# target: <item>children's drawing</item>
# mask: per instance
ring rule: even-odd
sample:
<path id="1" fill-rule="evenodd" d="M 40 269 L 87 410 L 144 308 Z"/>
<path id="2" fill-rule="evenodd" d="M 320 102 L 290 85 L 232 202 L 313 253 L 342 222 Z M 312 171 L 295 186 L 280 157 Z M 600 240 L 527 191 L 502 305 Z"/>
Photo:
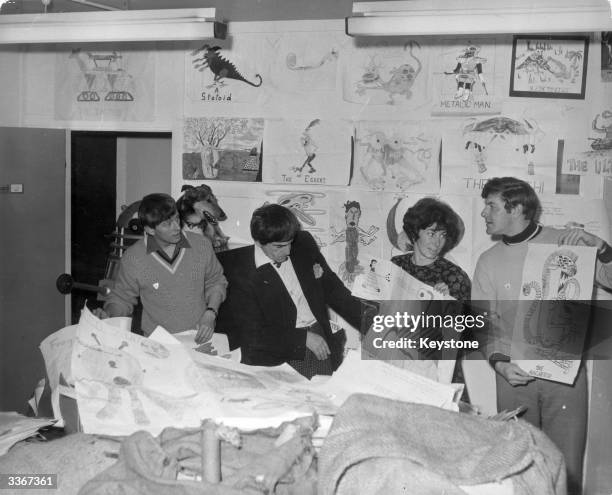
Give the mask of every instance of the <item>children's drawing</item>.
<path id="1" fill-rule="evenodd" d="M 308 165 L 307 173 L 313 173 L 317 170 L 313 167 L 312 163 L 316 156 L 316 152 L 318 149 L 315 139 L 310 131 L 316 125 L 320 123 L 320 119 L 315 119 L 309 123 L 303 132 L 300 138 L 300 142 L 304 148 L 304 151 L 306 155 L 305 161 L 299 166 L 294 166 L 293 171 L 297 172 L 298 177 L 300 176 L 305 166 Z"/>
<path id="2" fill-rule="evenodd" d="M 243 82 L 254 87 L 260 87 L 263 81 L 260 74 L 255 74 L 254 77 L 259 82 L 255 83 L 246 79 L 237 69 L 234 64 L 226 59 L 219 53 L 222 47 L 205 44 L 201 47 L 193 51 L 193 64 L 194 68 L 201 72 L 209 68 L 213 75 L 213 83 L 207 86 L 207 88 L 214 88 L 217 93 L 219 88 L 225 86 L 225 79 L 230 79 Z"/>
<path id="3" fill-rule="evenodd" d="M 312 234 L 320 248 L 326 247 L 328 243 L 327 239 L 329 232 L 329 215 L 327 194 L 323 192 L 292 190 L 268 190 L 264 194 L 269 197 L 273 197 L 275 202 L 291 210 L 300 222 L 303 228 Z"/>
<path id="4" fill-rule="evenodd" d="M 557 138 L 545 132 L 545 127 L 538 121 L 530 117 L 498 116 L 480 120 L 473 118 L 465 120 L 456 131 L 447 133 L 443 138 L 442 166 L 444 170 L 442 177 L 442 191 L 450 192 L 477 194 L 490 177 L 510 175 L 523 179 L 530 183 L 539 194 L 555 191 L 557 154 Z"/>
<path id="5" fill-rule="evenodd" d="M 612 177 L 612 110 L 605 109 L 600 113 L 596 114 L 592 121 L 590 132 L 586 143 L 578 138 L 572 138 L 565 140 L 562 167 L 563 174 L 601 176 Z M 591 149 L 584 149 L 588 147 Z"/>
<path id="6" fill-rule="evenodd" d="M 317 118 L 299 121 L 266 120 L 264 139 L 266 146 L 266 155 L 263 170 L 263 181 L 268 182 L 320 185 L 347 185 L 349 180 L 350 158 L 350 139 L 351 131 L 348 122 L 323 120 Z"/>
<path id="7" fill-rule="evenodd" d="M 139 429 L 158 432 L 165 425 L 193 426 L 198 424 L 198 417 L 194 410 L 197 396 L 195 390 L 183 377 L 190 360 L 186 350 L 179 346 L 168 346 L 125 331 L 96 318 L 85 307 L 77 327 L 73 347 L 71 366 L 81 421 L 86 432 L 116 430 L 122 433 Z"/>
<path id="8" fill-rule="evenodd" d="M 432 115 L 458 114 L 463 115 L 470 115 L 500 112 L 500 105 L 498 101 L 494 100 L 492 88 L 488 87 L 487 78 L 493 79 L 495 75 L 496 46 L 494 39 L 482 39 L 476 44 L 468 40 L 460 41 L 454 40 L 442 44 L 440 54 L 436 58 L 437 67 L 434 71 L 434 85 L 436 97 L 432 109 Z"/>
<path id="9" fill-rule="evenodd" d="M 152 63 L 153 57 L 146 53 L 111 50 L 107 51 L 92 51 L 76 48 L 67 55 L 58 53 L 58 69 L 56 73 L 56 119 L 81 119 L 88 120 L 102 118 L 125 120 L 152 120 L 153 116 L 154 86 L 154 67 Z"/>
<path id="10" fill-rule="evenodd" d="M 192 104 L 197 102 L 208 105 L 214 104 L 221 105 L 235 103 L 257 103 L 264 93 L 263 84 L 267 77 L 263 72 L 265 68 L 264 63 L 267 59 L 265 48 L 265 37 L 257 35 L 246 34 L 233 36 L 231 40 L 220 41 L 214 45 L 207 42 L 194 47 L 185 53 L 185 66 L 186 96 Z"/>
<path id="11" fill-rule="evenodd" d="M 473 86 L 477 83 L 479 83 L 485 95 L 488 95 L 485 79 L 483 73 L 483 65 L 488 60 L 477 55 L 481 48 L 474 45 L 469 45 L 457 59 L 457 65 L 453 70 L 444 72 L 445 75 L 454 75 L 457 86 L 457 90 L 454 95 L 455 99 L 461 99 L 467 101 L 473 97 Z"/>
<path id="12" fill-rule="evenodd" d="M 351 184 L 363 186 L 373 190 L 401 191 L 416 190 L 436 191 L 439 187 L 438 170 L 437 164 L 439 139 L 423 130 L 423 126 L 412 125 L 404 123 L 378 122 L 360 122 L 357 127 L 355 146 L 355 170 Z"/>
<path id="13" fill-rule="evenodd" d="M 367 272 L 369 260 L 373 258 L 379 258 L 382 254 L 381 247 L 382 239 L 380 234 L 382 226 L 381 220 L 383 213 L 381 206 L 381 193 L 362 191 L 357 194 L 337 191 L 329 192 L 330 197 L 329 232 L 329 246 L 326 254 L 328 261 L 340 278 L 349 289 L 353 287 L 357 276 Z"/>
<path id="14" fill-rule="evenodd" d="M 343 33 L 335 31 L 296 31 L 291 33 L 266 35 L 266 60 L 269 65 L 269 75 L 266 81 L 266 86 L 272 98 L 268 101 L 281 111 L 280 116 L 285 113 L 281 110 L 289 105 L 299 105 L 305 109 L 313 108 L 313 105 L 319 105 L 322 97 L 327 94 L 335 96 L 338 76 L 339 65 L 345 45 L 350 42 Z"/>
<path id="15" fill-rule="evenodd" d="M 317 69 L 328 63 L 332 63 L 334 61 L 338 58 L 338 51 L 333 47 L 329 52 L 325 53 L 318 62 L 316 62 L 304 65 L 298 65 L 297 61 L 297 57 L 296 53 L 292 52 L 289 53 L 286 58 L 286 65 L 289 70 L 296 71 L 301 71 Z"/>
<path id="16" fill-rule="evenodd" d="M 263 119 L 237 118 L 218 118 L 185 118 L 183 129 L 183 151 L 182 158 L 184 179 L 212 179 L 223 180 L 256 181 L 259 175 L 261 146 L 263 137 Z"/>
<path id="17" fill-rule="evenodd" d="M 330 227 L 331 235 L 331 244 L 341 243 L 345 243 L 345 260 L 340 264 L 338 274 L 345 284 L 350 287 L 353 283 L 356 275 L 363 273 L 364 269 L 359 260 L 359 244 L 367 246 L 374 242 L 377 238 L 375 234 L 379 231 L 379 227 L 371 224 L 366 230 L 359 226 L 359 222 L 361 217 L 361 206 L 358 201 L 350 200 L 343 205 L 345 212 L 345 220 L 346 224 L 344 229 L 338 231 L 333 225 Z"/>
<path id="18" fill-rule="evenodd" d="M 584 99 L 589 37 L 531 36 L 520 35 L 514 37 L 510 87 L 510 96 L 521 96 L 555 98 L 569 98 Z"/>
<path id="19" fill-rule="evenodd" d="M 97 375 L 91 390 L 101 386 L 106 389 L 107 395 L 106 403 L 96 413 L 96 418 L 103 421 L 117 418 L 124 407 L 123 398 L 127 395 L 127 404 L 133 415 L 134 422 L 139 425 L 147 425 L 151 423 L 140 396 L 146 397 L 153 403 L 177 420 L 182 418 L 184 404 L 180 400 L 186 400 L 196 396 L 176 397 L 164 394 L 145 385 L 144 380 L 144 372 L 138 360 L 129 353 L 103 346 L 93 346 L 79 340 L 82 347 L 76 358 L 82 360 L 82 365 L 92 373 Z M 99 360 L 102 355 L 106 356 L 103 363 Z"/>
<path id="20" fill-rule="evenodd" d="M 359 103 L 376 104 L 403 105 L 414 99 L 416 95 L 424 96 L 426 90 L 424 78 L 421 74 L 426 73 L 424 63 L 426 56 L 418 42 L 411 40 L 401 46 L 385 43 L 375 43 L 366 47 L 356 47 L 351 54 L 344 78 L 344 98 L 348 101 Z"/>
<path id="21" fill-rule="evenodd" d="M 596 115 L 592 123 L 592 128 L 595 133 L 604 134 L 604 137 L 590 138 L 588 139 L 592 141 L 590 145 L 592 149 L 597 151 L 602 150 L 612 150 L 612 110 L 605 110 L 600 114 Z"/>
<path id="22" fill-rule="evenodd" d="M 588 305 L 570 304 L 566 301 L 591 300 L 596 250 L 592 247 L 578 246 L 532 245 L 530 243 L 523 272 L 520 299 L 525 302 L 518 305 L 513 336 L 513 357 L 520 359 L 531 359 L 548 360 L 550 363 L 541 363 L 528 372 L 538 377 L 571 383 L 575 374 L 571 360 L 579 360 L 586 331 L 589 311 Z M 571 370 L 574 376 L 566 377 Z"/>
<path id="23" fill-rule="evenodd" d="M 486 156 L 486 148 L 497 139 L 507 141 L 519 155 L 522 154 L 527 164 L 527 175 L 535 175 L 533 156 L 536 142 L 543 134 L 535 120 L 530 121 L 526 119 L 517 120 L 502 116 L 479 121 L 472 119 L 464 126 L 463 133 L 465 140 L 465 150 L 472 150 L 479 174 L 487 171 Z"/>

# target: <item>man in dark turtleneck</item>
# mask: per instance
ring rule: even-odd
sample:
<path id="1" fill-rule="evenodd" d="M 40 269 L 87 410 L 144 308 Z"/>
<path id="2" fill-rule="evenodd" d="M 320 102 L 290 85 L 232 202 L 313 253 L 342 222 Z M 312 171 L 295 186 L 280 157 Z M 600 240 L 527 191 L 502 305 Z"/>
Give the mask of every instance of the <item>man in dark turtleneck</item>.
<path id="1" fill-rule="evenodd" d="M 510 349 L 528 243 L 583 245 L 592 246 L 598 249 L 595 277 L 596 283 L 607 288 L 612 287 L 612 248 L 600 238 L 581 229 L 556 229 L 535 223 L 540 206 L 537 195 L 528 183 L 512 177 L 492 178 L 486 183 L 481 195 L 486 203 L 481 214 L 485 221 L 487 234 L 501 239 L 480 256 L 475 269 L 472 287 L 472 300 L 478 306 L 484 306 L 490 317 L 489 338 L 486 347 L 487 358 L 496 372 L 498 410 L 511 410 L 521 405 L 528 406 L 523 418 L 543 430 L 563 452 L 567 465 L 569 493 L 580 493 L 583 456 L 586 438 L 588 402 L 586 374 L 582 365 L 573 386 L 535 378 L 511 361 Z"/>

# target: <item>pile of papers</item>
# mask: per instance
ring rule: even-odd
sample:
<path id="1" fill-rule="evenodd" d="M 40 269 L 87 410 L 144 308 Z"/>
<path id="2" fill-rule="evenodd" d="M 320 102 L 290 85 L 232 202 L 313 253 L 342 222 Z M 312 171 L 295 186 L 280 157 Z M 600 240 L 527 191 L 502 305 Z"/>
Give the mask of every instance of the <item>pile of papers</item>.
<path id="1" fill-rule="evenodd" d="M 0 412 L 0 455 L 6 454 L 11 447 L 18 442 L 34 435 L 42 428 L 52 425 L 56 422 L 54 419 L 38 418 L 33 418 L 24 416 L 15 412 Z"/>
<path id="2" fill-rule="evenodd" d="M 60 331 L 56 337 L 49 337 L 50 349 L 54 347 L 64 358 L 62 366 L 53 352 L 44 354 L 51 383 L 61 383 L 52 373 L 70 376 L 84 433 L 127 435 L 139 430 L 146 430 L 156 436 L 166 425 L 179 428 L 199 427 L 202 420 L 209 419 L 244 430 L 279 426 L 282 422 L 317 413 L 321 424 L 328 427 L 332 417 L 350 394 L 358 392 L 374 394 L 389 398 L 422 403 L 454 409 L 460 389 L 375 360 L 361 360 L 358 352 L 349 353 L 344 363 L 332 377 L 316 377 L 310 382 L 286 364 L 275 367 L 244 366 L 218 339 L 209 346 L 220 355 L 211 355 L 199 352 L 191 334 L 173 336 L 160 327 L 148 338 L 130 333 L 96 317 L 84 308 L 79 324 L 74 328 L 70 344 L 59 342 L 68 338 L 69 332 Z M 70 355 L 69 370 L 65 370 L 65 355 Z"/>

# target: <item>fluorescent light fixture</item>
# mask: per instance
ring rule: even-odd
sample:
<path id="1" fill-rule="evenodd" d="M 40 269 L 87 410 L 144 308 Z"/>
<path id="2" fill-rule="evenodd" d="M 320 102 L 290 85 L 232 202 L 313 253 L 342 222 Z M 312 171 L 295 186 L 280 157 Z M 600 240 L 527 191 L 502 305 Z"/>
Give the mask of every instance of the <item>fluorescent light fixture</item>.
<path id="1" fill-rule="evenodd" d="M 196 8 L 190 9 L 137 10 L 125 11 L 101 11 L 37 14 L 20 14 L 0 15 L 0 44 L 112 42 L 198 40 L 210 38 L 225 39 L 226 24 L 217 21 L 215 17 L 215 8 Z"/>
<path id="2" fill-rule="evenodd" d="M 346 17 L 346 33 L 351 36 L 437 35 L 463 35 L 515 33 L 561 33 L 607 31 L 612 31 L 611 3 L 607 0 L 400 0 L 376 2 L 353 2 L 352 17 Z"/>

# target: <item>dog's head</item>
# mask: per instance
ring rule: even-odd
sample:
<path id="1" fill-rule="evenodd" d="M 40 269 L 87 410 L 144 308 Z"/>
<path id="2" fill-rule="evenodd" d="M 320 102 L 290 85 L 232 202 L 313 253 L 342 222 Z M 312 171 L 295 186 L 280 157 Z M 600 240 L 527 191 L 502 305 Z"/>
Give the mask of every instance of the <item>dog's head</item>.
<path id="1" fill-rule="evenodd" d="M 208 185 L 203 184 L 196 187 L 192 186 L 183 186 L 182 191 L 184 194 L 185 200 L 190 202 L 197 211 L 201 212 L 209 223 L 215 224 L 219 221 L 225 221 L 227 216 L 220 206 L 217 199 L 212 190 Z"/>

